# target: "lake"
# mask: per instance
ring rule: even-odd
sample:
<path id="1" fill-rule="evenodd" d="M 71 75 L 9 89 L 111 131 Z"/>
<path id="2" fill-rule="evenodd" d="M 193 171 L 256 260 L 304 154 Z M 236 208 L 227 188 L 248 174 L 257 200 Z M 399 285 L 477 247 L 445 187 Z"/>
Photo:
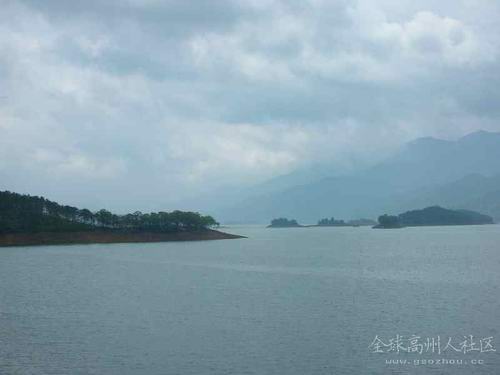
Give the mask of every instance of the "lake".
<path id="1" fill-rule="evenodd" d="M 0 248 L 0 374 L 103 374 L 107 375 L 146 374 L 330 374 L 341 375 L 386 374 L 500 374 L 500 225 L 482 226 L 407 228 L 395 230 L 374 230 L 370 228 L 314 228 L 270 229 L 254 226 L 235 226 L 222 230 L 250 237 L 246 239 L 199 242 L 60 246 Z"/>

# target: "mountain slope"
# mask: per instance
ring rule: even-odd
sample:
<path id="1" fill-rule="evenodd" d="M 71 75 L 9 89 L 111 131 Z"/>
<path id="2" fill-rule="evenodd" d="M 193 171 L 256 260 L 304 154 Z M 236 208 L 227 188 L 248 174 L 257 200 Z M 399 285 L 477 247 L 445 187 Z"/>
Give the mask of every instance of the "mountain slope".
<path id="1" fill-rule="evenodd" d="M 500 173 L 500 133 L 492 133 L 481 131 L 463 137 L 456 141 L 448 141 L 431 138 L 422 138 L 406 144 L 396 155 L 362 172 L 350 175 L 327 178 L 307 184 L 293 186 L 277 191 L 249 198 L 229 208 L 217 210 L 216 215 L 226 221 L 253 222 L 264 223 L 277 216 L 292 217 L 305 223 L 315 222 L 319 217 L 334 216 L 349 218 L 364 217 L 375 217 L 385 211 L 394 212 L 406 207 L 411 202 L 426 201 L 426 205 L 433 204 L 449 205 L 442 201 L 429 202 L 429 200 L 446 199 L 451 188 L 456 197 L 448 200 L 453 206 L 461 202 L 466 206 L 460 208 L 476 209 L 482 212 L 492 214 L 491 210 L 477 207 L 481 201 L 484 207 L 492 204 L 497 196 L 496 185 L 500 189 L 496 179 L 491 180 L 482 193 L 474 193 L 464 180 L 454 187 L 445 187 L 469 175 L 482 175 L 487 178 Z M 441 194 L 438 189 L 444 189 Z"/>

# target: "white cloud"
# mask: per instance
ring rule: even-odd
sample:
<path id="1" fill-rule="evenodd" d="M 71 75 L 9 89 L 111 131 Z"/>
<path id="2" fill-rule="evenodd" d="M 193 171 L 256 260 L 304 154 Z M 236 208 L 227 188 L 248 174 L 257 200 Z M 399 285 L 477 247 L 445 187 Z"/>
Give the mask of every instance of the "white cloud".
<path id="1" fill-rule="evenodd" d="M 265 79 L 281 84 L 294 79 L 299 80 L 305 75 L 316 75 L 328 79 L 352 81 L 360 80 L 364 81 L 397 80 L 409 75 L 433 75 L 433 67 L 472 65 L 495 61 L 498 52 L 497 46 L 479 38 L 465 23 L 454 18 L 437 15 L 430 11 L 418 11 L 405 21 L 389 22 L 385 13 L 370 2 L 361 1 L 346 10 L 346 20 L 331 20 L 322 14 L 336 11 L 334 7 L 329 7 L 330 3 L 323 3 L 307 18 L 283 13 L 281 7 L 276 8 L 273 15 L 252 23 L 242 23 L 236 31 L 231 30 L 221 34 L 213 34 L 193 37 L 190 45 L 197 64 L 223 71 L 238 72 L 248 78 L 256 80 Z M 292 53 L 273 54 L 273 50 L 280 51 L 288 47 Z"/>
<path id="2" fill-rule="evenodd" d="M 122 209 L 163 202 L 172 206 L 176 200 L 225 184 L 249 184 L 317 162 L 327 162 L 340 168 L 354 161 L 378 158 L 404 141 L 422 135 L 452 136 L 479 128 L 498 130 L 499 109 L 492 99 L 498 94 L 498 7 L 482 1 L 475 8 L 465 1 L 455 2 L 367 1 L 326 1 L 290 2 L 280 1 L 210 2 L 146 1 L 90 3 L 83 11 L 76 3 L 53 0 L 43 1 L 7 1 L 0 15 L 0 178 L 6 188 L 40 194 L 49 193 L 56 199 L 80 199 L 86 204 L 94 204 L 88 187 L 104 192 L 99 201 Z"/>
<path id="3" fill-rule="evenodd" d="M 404 55 L 409 61 L 422 62 L 452 65 L 472 64 L 478 64 L 492 60 L 495 46 L 491 46 L 487 43 L 481 43 L 470 29 L 463 23 L 455 19 L 447 17 L 441 17 L 429 11 L 420 11 L 412 19 L 404 23 L 383 23 L 376 33 L 376 37 L 389 40 L 396 44 Z"/>

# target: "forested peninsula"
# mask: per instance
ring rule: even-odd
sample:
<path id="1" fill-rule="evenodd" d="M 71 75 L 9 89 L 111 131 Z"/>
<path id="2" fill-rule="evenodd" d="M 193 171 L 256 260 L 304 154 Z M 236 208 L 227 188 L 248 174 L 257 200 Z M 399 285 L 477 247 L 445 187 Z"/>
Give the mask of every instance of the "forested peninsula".
<path id="1" fill-rule="evenodd" d="M 182 241 L 226 239 L 242 238 L 242 236 L 233 235 L 215 230 L 219 225 L 213 217 L 202 215 L 196 212 L 179 211 L 144 213 L 138 211 L 124 215 L 118 215 L 104 209 L 94 212 L 88 210 L 60 204 L 41 197 L 20 194 L 8 191 L 0 192 L 0 246 L 16 246 L 62 244 L 78 244 L 101 243 Z"/>

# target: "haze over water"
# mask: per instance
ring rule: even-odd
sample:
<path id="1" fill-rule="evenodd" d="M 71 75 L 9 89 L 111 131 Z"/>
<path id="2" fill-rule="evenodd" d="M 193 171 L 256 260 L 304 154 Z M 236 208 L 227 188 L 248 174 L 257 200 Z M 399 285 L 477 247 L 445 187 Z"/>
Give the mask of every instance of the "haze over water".
<path id="1" fill-rule="evenodd" d="M 498 351 L 500 298 L 500 225 L 407 228 L 399 230 L 373 230 L 369 228 L 323 228 L 267 229 L 260 227 L 232 227 L 223 230 L 245 235 L 249 239 L 202 242 L 3 248 L 0 253 L 0 374 L 331 374 L 500 374 L 499 352 L 473 353 L 373 353 L 369 347 L 376 336 L 386 341 L 398 335 L 417 335 L 424 339 L 440 335 L 445 344 L 450 336 L 456 342 L 471 334 L 478 339 L 492 336 Z M 388 365 L 385 359 L 426 359 L 430 358 L 483 359 L 484 365 Z"/>

